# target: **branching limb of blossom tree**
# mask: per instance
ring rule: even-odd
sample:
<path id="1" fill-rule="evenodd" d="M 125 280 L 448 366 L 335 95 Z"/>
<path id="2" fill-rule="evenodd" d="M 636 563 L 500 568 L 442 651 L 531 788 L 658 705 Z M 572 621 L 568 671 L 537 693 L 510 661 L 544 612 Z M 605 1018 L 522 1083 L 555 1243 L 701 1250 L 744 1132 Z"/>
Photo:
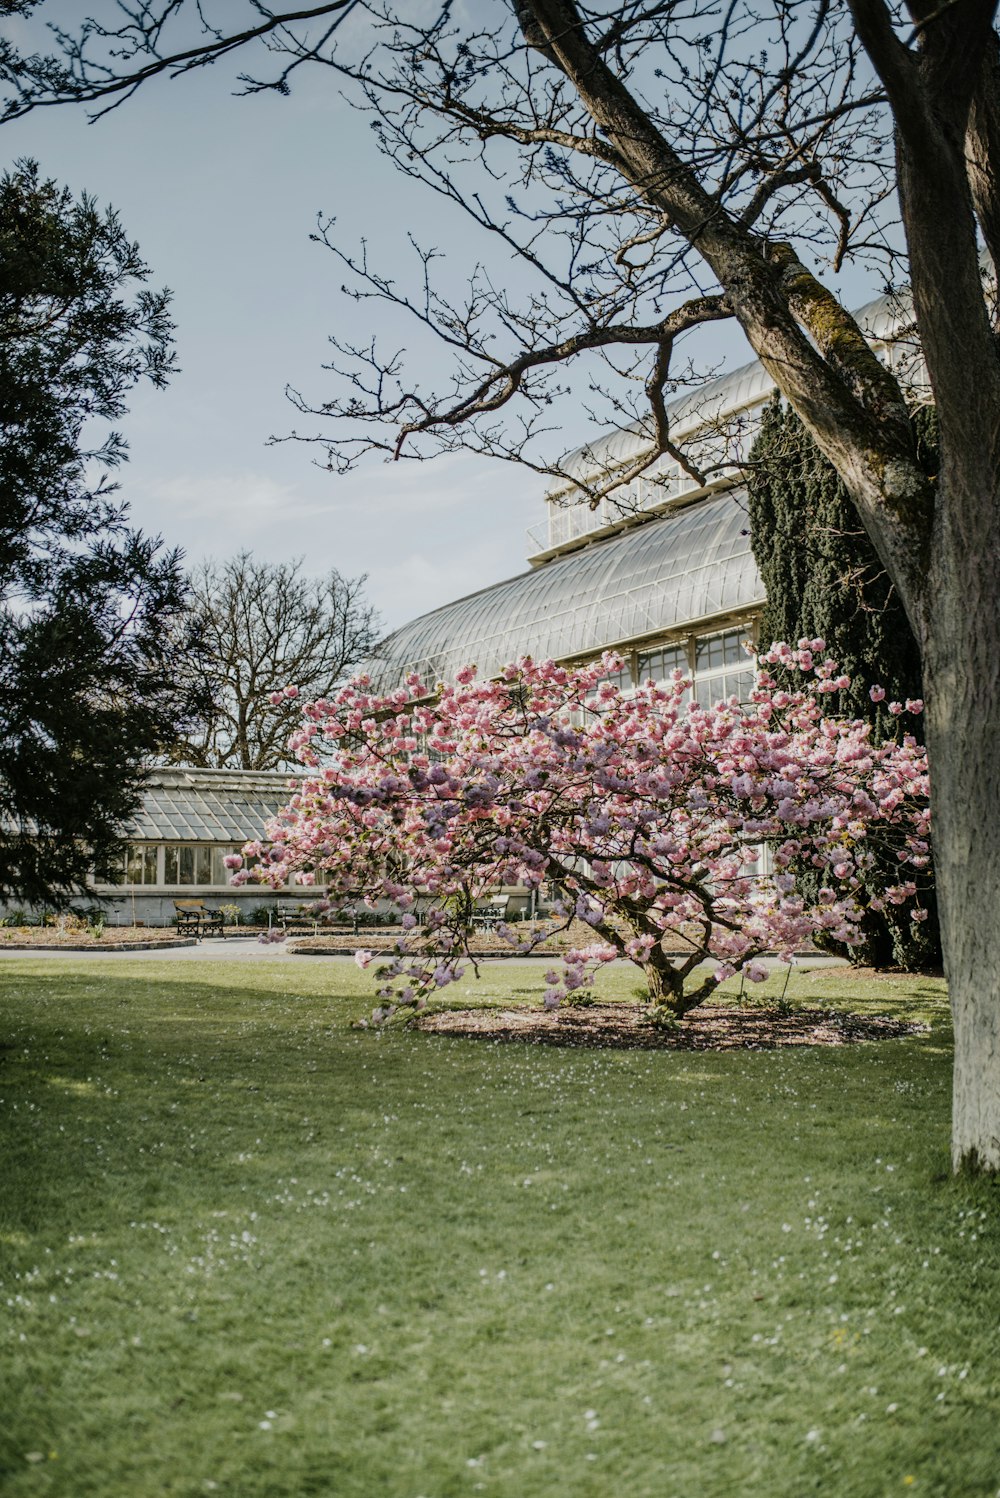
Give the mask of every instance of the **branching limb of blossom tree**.
<path id="1" fill-rule="evenodd" d="M 289 805 L 268 827 L 269 850 L 252 843 L 237 879 L 281 885 L 291 876 L 325 886 L 321 911 L 360 896 L 371 904 L 387 900 L 402 913 L 404 935 L 382 969 L 382 1017 L 397 1006 L 416 1006 L 457 978 L 470 958 L 469 911 L 499 886 L 559 887 L 562 929 L 574 918 L 593 929 L 595 941 L 570 951 L 548 977 L 548 1006 L 588 989 L 598 966 L 625 957 L 643 968 L 654 1018 L 681 1019 L 738 970 L 762 978 L 761 955 L 775 950 L 787 960 L 799 944 L 824 931 L 850 945 L 861 917 L 861 879 L 874 847 L 888 840 L 897 849 L 903 874 L 928 867 L 927 783 L 923 752 L 910 737 L 875 748 L 866 725 L 827 713 L 846 683 L 832 661 L 815 659 L 821 640 L 792 651 L 779 646 L 765 656 L 748 711 L 734 700 L 707 709 L 684 701 L 687 683 L 650 684 L 629 696 L 601 676 L 621 664 L 615 656 L 577 672 L 524 659 L 493 682 L 478 682 L 470 668 L 432 698 L 417 677 L 389 695 L 373 696 L 363 676 L 327 700 L 307 704 L 292 745 L 308 769 Z M 817 899 L 810 903 L 798 892 L 793 868 L 806 859 L 824 875 Z M 505 938 L 519 954 L 536 950 L 552 931 L 506 929 Z M 780 691 L 766 667 L 779 662 L 803 672 L 801 691 Z M 904 904 L 916 899 L 917 879 L 904 877 L 886 896 Z M 774 869 L 764 878 L 755 851 L 768 845 Z"/>

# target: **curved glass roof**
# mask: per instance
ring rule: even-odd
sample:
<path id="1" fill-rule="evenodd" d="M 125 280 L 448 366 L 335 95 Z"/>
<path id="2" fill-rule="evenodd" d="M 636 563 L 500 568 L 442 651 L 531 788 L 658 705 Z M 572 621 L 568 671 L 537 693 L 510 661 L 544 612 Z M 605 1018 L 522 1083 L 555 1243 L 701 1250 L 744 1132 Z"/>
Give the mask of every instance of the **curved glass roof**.
<path id="1" fill-rule="evenodd" d="M 419 617 L 388 636 L 367 668 L 377 690 L 391 690 L 410 671 L 417 671 L 427 683 L 449 679 L 465 664 L 475 663 L 482 678 L 496 675 L 506 663 L 523 655 L 568 660 L 694 625 L 701 621 L 764 602 L 764 592 L 750 548 L 742 489 L 722 493 L 589 546 Z"/>
<path id="2" fill-rule="evenodd" d="M 220 842 L 238 844 L 261 836 L 265 822 L 288 802 L 290 777 L 285 773 L 163 767 L 152 771 L 144 787 L 141 806 L 127 826 L 130 840 Z"/>
<path id="3" fill-rule="evenodd" d="M 717 423 L 728 414 L 768 398 L 775 388 L 773 381 L 758 361 L 754 361 L 704 384 L 669 403 L 667 409 L 672 439 L 678 442 L 700 429 Z M 560 466 L 567 475 L 585 482 L 600 479 L 649 450 L 653 441 L 652 421 L 650 417 L 594 439 L 563 458 Z M 572 489 L 561 476 L 550 485 L 546 496 L 550 498 Z"/>

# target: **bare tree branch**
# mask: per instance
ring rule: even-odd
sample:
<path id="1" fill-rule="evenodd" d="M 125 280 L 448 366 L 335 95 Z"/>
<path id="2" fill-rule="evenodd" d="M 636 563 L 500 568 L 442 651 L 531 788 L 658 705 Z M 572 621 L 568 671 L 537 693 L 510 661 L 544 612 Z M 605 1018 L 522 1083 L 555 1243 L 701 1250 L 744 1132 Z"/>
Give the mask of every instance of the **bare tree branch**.
<path id="1" fill-rule="evenodd" d="M 258 4 L 253 7 L 264 15 L 262 23 L 225 34 L 212 30 L 204 43 L 159 55 L 156 51 L 167 18 L 179 7 L 171 3 L 158 18 L 147 4 L 131 10 L 123 4 L 122 11 L 131 18 L 126 26 L 114 31 L 88 18 L 78 38 L 58 25 L 51 28 L 64 51 L 68 62 L 61 69 L 53 59 L 36 56 L 21 60 L 20 77 L 27 85 L 19 95 L 6 101 L 0 120 L 18 119 L 35 108 L 70 102 L 93 102 L 109 98 L 115 101 L 106 108 L 115 108 L 148 81 L 164 73 L 174 77 L 214 63 L 249 44 L 266 39 L 297 22 L 332 16 L 336 18 L 327 35 L 354 9 L 360 0 L 330 0 L 321 6 L 275 13 Z M 86 50 L 89 39 L 126 39 L 130 48 L 123 53 L 126 60 L 145 51 L 155 53 L 149 62 L 115 76 L 106 65 L 88 65 Z M 92 118 L 99 118 L 107 109 L 98 111 Z"/>
<path id="2" fill-rule="evenodd" d="M 378 617 L 364 597 L 365 576 L 349 579 L 334 570 L 321 579 L 303 576 L 303 562 L 275 563 L 257 561 L 245 550 L 221 564 L 205 563 L 191 577 L 193 647 L 186 655 L 184 668 L 193 683 L 207 689 L 210 702 L 190 732 L 178 742 L 173 759 L 205 768 L 279 769 L 290 763 L 286 742 L 301 720 L 301 703 L 290 697 L 273 704 L 268 699 L 291 684 L 309 698 L 321 698 L 373 651 L 380 628 Z"/>

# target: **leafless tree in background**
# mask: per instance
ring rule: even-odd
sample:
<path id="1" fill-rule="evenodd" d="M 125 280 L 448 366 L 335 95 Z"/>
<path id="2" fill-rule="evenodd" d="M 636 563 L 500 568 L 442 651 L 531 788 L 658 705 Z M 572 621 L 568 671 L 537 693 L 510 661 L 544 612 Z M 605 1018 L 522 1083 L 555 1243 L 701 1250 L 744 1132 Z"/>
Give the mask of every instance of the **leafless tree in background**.
<path id="1" fill-rule="evenodd" d="M 318 65 L 367 112 L 383 151 L 401 171 L 469 214 L 485 234 L 486 258 L 460 275 L 433 245 L 413 246 L 415 277 L 344 245 L 326 222 L 318 233 L 349 277 L 351 295 L 387 303 L 451 350 L 451 375 L 436 389 L 416 378 L 401 347 L 335 344 L 333 398 L 298 405 L 337 422 L 315 435 L 338 468 L 373 450 L 406 459 L 463 445 L 557 475 L 568 411 L 580 412 L 580 380 L 595 426 L 641 419 L 649 448 L 612 487 L 669 453 L 696 473 L 691 457 L 674 446 L 665 408 L 670 393 L 696 377 L 681 336 L 709 320 L 733 320 L 844 481 L 909 614 L 922 653 L 935 803 L 935 854 L 946 963 L 956 1024 L 953 1161 L 1000 1171 L 1000 594 L 1000 371 L 993 276 L 981 275 L 980 249 L 1000 258 L 1000 54 L 993 0 L 605 0 L 528 0 L 468 6 L 348 0 L 282 13 L 256 0 L 241 7 L 202 0 L 105 1 L 102 21 L 87 21 L 46 56 L 0 55 L 11 90 L 10 115 L 66 99 L 112 106 L 153 75 L 197 68 L 256 41 L 269 49 L 262 74 L 244 78 L 244 88 L 288 90 L 301 66 Z M 940 424 L 941 474 L 929 480 L 917 460 L 904 388 L 869 348 L 856 321 L 820 277 L 859 260 L 877 265 L 888 287 L 908 281 Z M 525 291 L 507 289 L 510 260 Z"/>
<path id="2" fill-rule="evenodd" d="M 345 580 L 335 569 L 320 579 L 302 576 L 303 561 L 276 564 L 258 560 L 243 551 L 224 563 L 205 563 L 191 575 L 193 631 L 198 643 L 186 659 L 192 687 L 204 686 L 212 703 L 186 739 L 180 740 L 172 757 L 178 762 L 205 768 L 279 769 L 288 764 L 287 739 L 301 721 L 301 702 L 288 698 L 275 707 L 268 696 L 292 684 L 308 699 L 324 696 L 374 649 L 380 621 L 364 595 L 365 576 Z"/>

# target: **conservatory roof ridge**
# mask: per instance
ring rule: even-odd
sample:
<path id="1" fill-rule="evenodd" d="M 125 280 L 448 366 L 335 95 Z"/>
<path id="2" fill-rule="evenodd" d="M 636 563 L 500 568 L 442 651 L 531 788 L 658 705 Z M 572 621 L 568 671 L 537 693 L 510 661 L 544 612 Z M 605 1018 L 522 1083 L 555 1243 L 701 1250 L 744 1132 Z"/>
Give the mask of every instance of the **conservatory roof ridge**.
<path id="1" fill-rule="evenodd" d="M 287 782 L 299 772 L 293 769 L 285 770 L 270 770 L 231 768 L 208 768 L 178 765 L 155 766 L 148 772 L 145 782 L 146 786 L 183 787 L 199 790 L 216 788 L 227 789 L 248 788 L 256 782 L 270 789 Z"/>
<path id="2" fill-rule="evenodd" d="M 755 358 L 703 380 L 667 402 L 667 416 L 676 438 L 687 437 L 727 415 L 756 402 L 778 387 L 759 360 Z M 651 416 L 644 415 L 633 421 L 605 432 L 567 452 L 561 460 L 562 473 L 553 479 L 545 494 L 550 500 L 575 488 L 577 482 L 611 470 L 635 454 L 629 439 L 650 440 Z M 903 337 L 913 317 L 912 298 L 908 287 L 873 298 L 850 313 L 873 344 L 886 343 Z"/>

